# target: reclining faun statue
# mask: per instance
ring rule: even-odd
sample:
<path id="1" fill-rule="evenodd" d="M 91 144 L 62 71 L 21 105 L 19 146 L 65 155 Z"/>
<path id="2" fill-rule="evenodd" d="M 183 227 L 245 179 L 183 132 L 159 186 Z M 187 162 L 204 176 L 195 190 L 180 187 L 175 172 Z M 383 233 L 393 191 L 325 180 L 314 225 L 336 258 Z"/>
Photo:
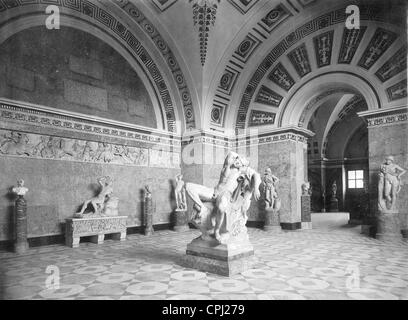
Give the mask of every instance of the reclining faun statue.
<path id="1" fill-rule="evenodd" d="M 257 201 L 260 196 L 259 186 L 261 182 L 260 175 L 253 169 L 249 167 L 249 163 L 247 159 L 232 151 L 227 154 L 221 173 L 219 181 L 215 188 L 210 188 L 205 186 L 192 183 L 186 183 L 186 190 L 188 195 L 193 201 L 197 213 L 192 222 L 199 228 L 202 233 L 201 238 L 204 240 L 216 239 L 221 243 L 226 243 L 231 235 L 235 235 L 241 232 L 244 227 L 247 220 L 247 211 L 250 205 L 252 194 Z M 205 202 L 213 203 L 214 208 L 212 211 L 205 206 Z"/>

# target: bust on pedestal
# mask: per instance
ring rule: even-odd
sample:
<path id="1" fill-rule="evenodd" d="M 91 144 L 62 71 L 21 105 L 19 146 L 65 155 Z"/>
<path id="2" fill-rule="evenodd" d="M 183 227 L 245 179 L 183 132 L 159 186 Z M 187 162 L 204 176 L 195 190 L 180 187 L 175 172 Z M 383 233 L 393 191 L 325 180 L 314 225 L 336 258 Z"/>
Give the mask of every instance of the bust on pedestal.
<path id="1" fill-rule="evenodd" d="M 175 178 L 175 188 L 174 190 L 176 202 L 176 208 L 174 214 L 175 214 L 174 231 L 178 232 L 189 231 L 188 220 L 186 213 L 187 209 L 186 195 L 185 192 L 185 184 L 183 180 L 182 181 L 183 175 L 179 173 Z"/>
<path id="2" fill-rule="evenodd" d="M 20 178 L 17 182 L 17 187 L 12 188 L 12 192 L 16 194 L 17 198 L 15 202 L 15 234 L 16 234 L 14 247 L 14 251 L 19 254 L 27 251 L 29 247 L 27 239 L 27 204 L 25 198 L 24 200 L 24 195 L 28 192 L 28 188 L 24 187 L 24 180 Z"/>
<path id="3" fill-rule="evenodd" d="M 306 182 L 302 184 L 301 206 L 301 229 L 312 229 L 311 214 L 311 197 L 310 182 Z"/>
<path id="4" fill-rule="evenodd" d="M 183 266 L 227 276 L 243 272 L 252 266 L 254 253 L 253 247 L 249 240 L 246 226 L 247 218 L 247 211 L 253 194 L 255 199 L 259 201 L 260 193 L 259 188 L 261 181 L 259 174 L 250 167 L 247 159 L 231 151 L 226 158 L 220 176 L 219 182 L 215 188 L 211 188 L 193 183 L 186 183 L 186 192 L 194 203 L 195 214 L 191 222 L 201 231 L 201 235 L 187 245 L 186 255 L 180 260 Z"/>
<path id="5" fill-rule="evenodd" d="M 145 228 L 144 232 L 146 236 L 152 235 L 154 233 L 153 224 L 153 207 L 152 196 L 150 188 L 147 184 L 145 187 L 144 204 L 144 210 Z"/>
<path id="6" fill-rule="evenodd" d="M 330 212 L 337 212 L 339 211 L 338 204 L 338 199 L 336 197 L 337 189 L 337 185 L 335 180 L 332 185 L 332 195 L 330 201 Z"/>
<path id="7" fill-rule="evenodd" d="M 380 168 L 378 186 L 378 208 L 379 212 L 377 218 L 377 231 L 376 238 L 379 239 L 389 241 L 397 241 L 402 240 L 401 226 L 399 220 L 399 212 L 396 206 L 397 200 L 397 195 L 400 191 L 401 185 L 400 178 L 407 171 L 394 163 L 394 156 L 387 156 L 384 163 Z"/>
<path id="8" fill-rule="evenodd" d="M 276 232 L 278 233 L 282 231 L 281 227 L 280 222 L 279 210 L 281 206 L 281 201 L 277 193 L 276 189 L 279 179 L 274 175 L 272 173 L 271 169 L 267 168 L 265 171 L 264 176 L 262 180 L 263 198 L 265 205 L 265 218 L 264 229 L 265 231 Z"/>

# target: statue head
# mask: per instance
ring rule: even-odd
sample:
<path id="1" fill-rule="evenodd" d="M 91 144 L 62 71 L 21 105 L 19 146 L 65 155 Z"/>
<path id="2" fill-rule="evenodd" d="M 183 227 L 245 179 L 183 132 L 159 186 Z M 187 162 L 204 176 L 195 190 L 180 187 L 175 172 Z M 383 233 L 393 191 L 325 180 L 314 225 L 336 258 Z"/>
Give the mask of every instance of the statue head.
<path id="1" fill-rule="evenodd" d="M 394 163 L 394 161 L 395 161 L 393 156 L 389 155 L 391 156 L 387 156 L 385 159 L 385 163 L 388 165 L 392 163 Z"/>
<path id="2" fill-rule="evenodd" d="M 24 185 L 24 180 L 22 179 L 18 179 L 17 182 L 17 186 L 19 187 L 23 187 Z"/>
<path id="3" fill-rule="evenodd" d="M 265 171 L 265 175 L 272 175 L 272 170 L 270 168 L 266 168 Z"/>
<path id="4" fill-rule="evenodd" d="M 182 174 L 177 174 L 176 177 L 177 182 L 178 181 L 182 180 L 183 176 Z"/>

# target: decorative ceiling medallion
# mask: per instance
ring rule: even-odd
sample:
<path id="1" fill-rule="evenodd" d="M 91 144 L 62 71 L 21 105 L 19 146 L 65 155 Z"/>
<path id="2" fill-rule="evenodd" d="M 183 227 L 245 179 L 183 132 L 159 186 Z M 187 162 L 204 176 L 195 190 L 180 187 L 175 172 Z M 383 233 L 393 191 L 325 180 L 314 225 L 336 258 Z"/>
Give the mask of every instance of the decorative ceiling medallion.
<path id="1" fill-rule="evenodd" d="M 292 15 L 290 11 L 282 4 L 280 4 L 273 9 L 265 16 L 261 20 L 258 24 L 262 28 L 269 33 L 271 33 L 274 28 L 275 28 L 282 22 Z"/>
<path id="2" fill-rule="evenodd" d="M 207 49 L 209 34 L 209 30 L 211 26 L 214 26 L 216 18 L 216 14 L 218 6 L 217 5 L 221 0 L 189 0 L 190 3 L 193 2 L 193 16 L 194 26 L 198 26 L 200 46 L 200 53 L 201 65 L 204 66 L 206 58 Z"/>
<path id="3" fill-rule="evenodd" d="M 225 105 L 222 106 L 217 104 L 214 104 L 212 109 L 211 112 L 211 120 L 212 124 L 215 124 L 219 126 L 222 126 L 224 121 Z"/>
<path id="4" fill-rule="evenodd" d="M 247 13 L 259 0 L 228 0 L 229 2 L 243 14 Z"/>
<path id="5" fill-rule="evenodd" d="M 276 116 L 276 113 L 267 112 L 255 110 L 252 110 L 250 116 L 249 122 L 249 126 L 258 126 L 263 125 L 274 124 Z"/>
<path id="6" fill-rule="evenodd" d="M 161 12 L 164 12 L 166 10 L 178 0 L 151 0 L 157 7 Z"/>

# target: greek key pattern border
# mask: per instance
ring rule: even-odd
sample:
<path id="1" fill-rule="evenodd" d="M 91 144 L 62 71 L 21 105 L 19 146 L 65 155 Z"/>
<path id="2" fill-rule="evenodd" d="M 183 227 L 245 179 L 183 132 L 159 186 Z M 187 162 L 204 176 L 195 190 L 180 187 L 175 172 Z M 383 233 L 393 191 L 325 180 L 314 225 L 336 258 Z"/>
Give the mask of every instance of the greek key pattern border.
<path id="1" fill-rule="evenodd" d="M 169 138 L 155 134 L 154 132 L 147 134 L 140 132 L 136 129 L 128 128 L 119 128 L 95 121 L 91 121 L 86 119 L 79 119 L 64 115 L 54 114 L 21 106 L 0 102 L 0 120 L 7 121 L 14 121 L 37 126 L 58 129 L 108 136 L 116 138 L 128 139 L 147 144 L 171 147 L 176 150 L 180 148 L 180 139 L 176 137 L 172 138 Z"/>

